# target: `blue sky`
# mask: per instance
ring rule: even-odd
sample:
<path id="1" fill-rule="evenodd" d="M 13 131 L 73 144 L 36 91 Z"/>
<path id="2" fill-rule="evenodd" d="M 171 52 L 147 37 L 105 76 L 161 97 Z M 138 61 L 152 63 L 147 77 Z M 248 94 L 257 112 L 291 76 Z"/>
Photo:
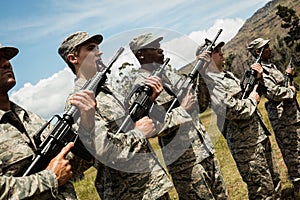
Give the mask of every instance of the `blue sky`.
<path id="1" fill-rule="evenodd" d="M 132 33 L 136 29 L 151 27 L 173 31 L 179 34 L 188 36 L 197 43 L 205 37 L 211 37 L 219 28 L 223 28 L 222 39 L 226 42 L 234 36 L 245 20 L 252 16 L 256 10 L 265 5 L 269 0 L 221 0 L 215 1 L 193 0 L 168 0 L 164 1 L 152 0 L 126 0 L 122 1 L 110 0 L 50 0 L 46 1 L 34 0 L 12 0 L 1 2 L 0 13 L 1 26 L 0 31 L 0 43 L 5 46 L 11 45 L 19 48 L 20 54 L 11 60 L 17 79 L 17 85 L 13 88 L 12 99 L 26 108 L 34 111 L 46 118 L 58 112 L 62 112 L 63 105 L 56 106 L 65 102 L 65 96 L 72 87 L 71 83 L 73 78 L 66 65 L 56 52 L 61 41 L 69 34 L 76 31 L 87 31 L 92 34 L 101 33 L 104 37 L 104 41 L 128 31 Z M 108 60 L 119 44 L 108 45 L 103 44 L 104 56 L 104 61 Z M 47 108 L 40 109 L 46 103 Z"/>

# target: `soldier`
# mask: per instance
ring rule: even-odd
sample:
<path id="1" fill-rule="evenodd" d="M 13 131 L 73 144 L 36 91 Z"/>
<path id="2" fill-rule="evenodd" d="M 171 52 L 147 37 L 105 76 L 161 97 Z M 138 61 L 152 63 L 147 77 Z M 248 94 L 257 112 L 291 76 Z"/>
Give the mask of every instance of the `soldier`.
<path id="1" fill-rule="evenodd" d="M 228 195 L 218 162 L 214 155 L 214 148 L 209 136 L 199 119 L 199 106 L 201 111 L 206 110 L 207 104 L 203 104 L 209 96 L 207 88 L 203 86 L 203 82 L 200 76 L 197 79 L 197 87 L 198 93 L 194 94 L 191 87 L 179 105 L 175 106 L 165 117 L 166 112 L 169 108 L 171 102 L 173 102 L 175 93 L 178 89 L 176 83 L 180 82 L 183 77 L 169 70 L 164 70 L 162 79 L 165 90 L 159 96 L 156 100 L 156 105 L 158 105 L 157 112 L 151 111 L 150 116 L 156 120 L 161 129 L 158 134 L 158 138 L 159 142 L 167 168 L 172 177 L 173 182 L 180 199 L 228 199 Z M 136 79 L 133 85 L 141 85 L 148 76 L 164 62 L 164 56 L 163 51 L 160 47 L 160 43 L 164 38 L 156 36 L 151 33 L 144 33 L 132 39 L 129 46 L 141 65 Z M 204 102 L 201 98 L 205 98 Z"/>
<path id="2" fill-rule="evenodd" d="M 275 136 L 277 142 L 288 170 L 289 179 L 290 179 L 294 186 L 294 191 L 298 198 L 300 198 L 300 162 L 299 158 L 300 154 L 300 131 L 299 127 L 300 115 L 299 109 L 296 97 L 295 87 L 292 85 L 285 86 L 285 77 L 277 67 L 269 61 L 272 57 L 272 51 L 269 45 L 270 41 L 262 38 L 257 38 L 248 45 L 248 49 L 255 58 L 259 55 L 263 47 L 264 47 L 261 59 L 261 63 L 264 70 L 263 79 L 264 84 L 267 88 L 265 95 L 268 100 L 265 105 Z M 293 68 L 288 68 L 285 72 L 293 76 L 294 72 Z"/>
<path id="3" fill-rule="evenodd" d="M 256 90 L 257 85 L 247 98 L 241 100 L 242 92 L 240 85 L 240 80 L 235 77 L 232 73 L 222 69 L 225 62 L 222 49 L 224 42 L 220 42 L 213 47 L 212 52 L 204 52 L 197 57 L 201 59 L 212 60 L 209 65 L 205 67 L 205 74 L 204 78 L 210 91 L 211 96 L 212 108 L 217 115 L 217 124 L 219 129 L 223 134 L 227 141 L 228 146 L 235 161 L 240 174 L 243 180 L 247 184 L 248 192 L 248 196 L 250 200 L 267 199 L 280 199 L 280 177 L 274 160 L 272 155 L 272 151 L 270 141 L 268 137 L 270 133 L 264 125 L 261 115 L 257 108 L 260 98 Z M 261 65 L 256 63 L 251 66 L 253 70 L 257 71 L 258 77 L 261 77 L 263 71 Z"/>
<path id="4" fill-rule="evenodd" d="M 51 160 L 46 169 L 32 175 L 22 177 L 24 171 L 32 161 L 38 144 L 35 143 L 33 136 L 46 122 L 37 115 L 24 109 L 10 100 L 8 94 L 9 90 L 15 86 L 16 82 L 12 67 L 10 60 L 18 54 L 19 50 L 14 47 L 4 47 L 0 45 L 0 107 L 0 192 L 0 199 L 77 199 L 75 191 L 71 183 L 67 182 L 75 172 L 73 166 L 69 160 L 65 157 L 74 145 L 74 143 L 70 143 L 65 147 L 61 151 L 56 157 Z M 91 91 L 84 91 L 75 94 L 69 99 L 70 103 L 80 108 L 81 112 L 81 130 L 93 130 L 93 123 L 89 122 L 94 119 L 95 111 L 95 107 L 94 93 Z M 51 127 L 45 131 L 46 136 L 51 129 Z"/>
<path id="5" fill-rule="evenodd" d="M 119 200 L 124 199 L 168 199 L 168 190 L 172 187 L 172 183 L 169 179 L 168 175 L 162 169 L 149 151 L 147 138 L 152 136 L 155 129 L 151 119 L 145 117 L 136 122 L 134 128 L 127 132 L 122 132 L 115 134 L 124 119 L 126 112 L 123 102 L 123 97 L 118 94 L 118 92 L 114 91 L 110 85 L 104 84 L 100 89 L 96 98 L 97 106 L 95 124 L 95 136 L 83 136 L 83 140 L 90 150 L 94 152 L 99 162 L 97 163 L 98 171 L 95 183 L 98 194 L 102 200 L 108 199 L 111 200 L 115 199 Z M 93 76 L 100 67 L 97 63 L 101 63 L 101 57 L 102 53 L 98 46 L 104 38 L 99 34 L 91 36 L 86 32 L 75 32 L 66 38 L 61 44 L 58 51 L 61 56 L 71 69 L 76 76 L 75 83 L 75 91 L 82 87 L 83 84 Z M 150 77 L 146 82 L 154 91 L 151 98 L 153 101 L 162 90 L 161 80 L 156 77 Z"/>

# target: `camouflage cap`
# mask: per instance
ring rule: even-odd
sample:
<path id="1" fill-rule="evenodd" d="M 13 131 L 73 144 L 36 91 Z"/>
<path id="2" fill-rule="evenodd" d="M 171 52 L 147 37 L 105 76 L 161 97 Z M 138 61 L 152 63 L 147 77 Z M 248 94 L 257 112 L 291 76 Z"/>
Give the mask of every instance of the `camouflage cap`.
<path id="1" fill-rule="evenodd" d="M 197 56 L 202 52 L 210 45 L 211 45 L 212 41 L 210 41 L 210 40 L 206 38 L 205 41 L 206 42 L 202 44 L 197 48 L 196 52 L 196 56 Z M 220 42 L 214 43 L 216 44 L 212 46 L 213 50 L 217 48 L 218 47 L 222 47 L 226 44 L 222 41 Z"/>
<path id="2" fill-rule="evenodd" d="M 0 56 L 6 58 L 8 60 L 12 59 L 14 57 L 18 54 L 19 50 L 17 48 L 13 47 L 5 46 L 7 47 L 5 47 L 0 44 Z"/>
<path id="3" fill-rule="evenodd" d="M 129 44 L 131 50 L 134 54 L 139 50 L 145 48 L 149 48 L 153 47 L 150 45 L 156 43 L 154 42 L 159 42 L 164 38 L 160 36 L 156 36 L 151 33 L 145 33 L 143 34 L 138 36 L 132 39 L 132 40 Z"/>
<path id="4" fill-rule="evenodd" d="M 84 43 L 90 40 L 95 40 L 98 45 L 102 42 L 103 38 L 103 36 L 99 34 L 91 36 L 86 32 L 75 32 L 69 36 L 63 41 L 59 47 L 58 52 L 65 62 L 67 62 L 67 58 L 68 54 L 72 52 L 75 48 Z"/>
<path id="5" fill-rule="evenodd" d="M 253 55 L 255 54 L 255 50 L 262 48 L 264 46 L 270 42 L 270 40 L 266 40 L 262 38 L 258 38 L 249 43 L 248 48 L 247 46 L 248 51 L 250 51 Z"/>

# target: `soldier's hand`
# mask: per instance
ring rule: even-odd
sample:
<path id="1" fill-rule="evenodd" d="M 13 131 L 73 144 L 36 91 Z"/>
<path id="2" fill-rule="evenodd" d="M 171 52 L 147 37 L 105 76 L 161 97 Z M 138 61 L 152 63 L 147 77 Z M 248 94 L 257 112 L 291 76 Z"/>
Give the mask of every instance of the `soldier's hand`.
<path id="1" fill-rule="evenodd" d="M 196 59 L 199 60 L 205 61 L 204 62 L 205 64 L 203 66 L 200 70 L 200 74 L 204 74 L 207 68 L 210 64 L 212 64 L 214 63 L 210 61 L 212 60 L 211 58 L 211 52 L 209 51 L 204 51 L 202 52 L 198 55 L 197 55 Z"/>
<path id="2" fill-rule="evenodd" d="M 291 83 L 288 83 L 288 84 L 288 88 L 291 88 L 295 93 L 296 91 L 296 90 L 295 86 L 289 84 Z"/>
<path id="3" fill-rule="evenodd" d="M 150 76 L 152 77 L 147 77 L 147 79 L 145 81 L 146 85 L 147 85 L 152 88 L 153 92 L 150 98 L 153 102 L 156 99 L 163 90 L 163 87 L 162 82 L 160 78 L 156 76 Z"/>
<path id="4" fill-rule="evenodd" d="M 211 52 L 209 51 L 205 51 L 201 52 L 198 56 L 197 54 L 197 59 L 200 60 L 202 60 L 206 62 L 210 62 L 211 60 Z"/>
<path id="5" fill-rule="evenodd" d="M 258 85 L 255 85 L 253 90 L 250 94 L 249 96 L 254 98 L 258 104 L 260 102 L 261 98 L 257 92 L 256 90 L 257 90 Z"/>
<path id="6" fill-rule="evenodd" d="M 251 65 L 251 68 L 257 72 L 257 78 L 261 78 L 263 73 L 263 69 L 261 65 L 262 64 L 256 63 L 255 63 Z"/>
<path id="7" fill-rule="evenodd" d="M 135 128 L 137 128 L 141 130 L 146 138 L 149 138 L 153 136 L 155 132 L 156 131 L 155 126 L 152 120 L 148 117 L 144 117 L 142 118 L 135 123 Z"/>
<path id="8" fill-rule="evenodd" d="M 80 110 L 81 115 L 80 118 L 80 125 L 87 130 L 91 130 L 94 128 L 95 120 L 95 115 L 96 103 L 95 96 L 94 92 L 88 90 L 84 90 L 73 94 L 69 99 L 70 103 L 73 105 L 77 106 Z"/>
<path id="9" fill-rule="evenodd" d="M 289 75 L 294 76 L 295 72 L 294 73 L 294 68 L 287 68 L 286 71 L 286 73 L 291 74 Z"/>
<path id="10" fill-rule="evenodd" d="M 192 89 L 192 85 L 191 85 L 188 90 L 187 94 L 186 95 L 182 100 L 180 106 L 184 108 L 187 111 L 191 109 L 197 100 L 197 97 L 194 93 L 193 95 Z"/>
<path id="11" fill-rule="evenodd" d="M 74 144 L 75 143 L 71 142 L 66 146 L 65 146 L 57 156 L 52 159 L 46 169 L 46 170 L 50 170 L 54 172 L 58 181 L 58 185 L 60 186 L 63 185 L 71 178 L 73 173 L 72 174 L 71 166 L 69 162 L 69 160 L 65 159 L 65 157 L 70 150 L 74 145 Z"/>

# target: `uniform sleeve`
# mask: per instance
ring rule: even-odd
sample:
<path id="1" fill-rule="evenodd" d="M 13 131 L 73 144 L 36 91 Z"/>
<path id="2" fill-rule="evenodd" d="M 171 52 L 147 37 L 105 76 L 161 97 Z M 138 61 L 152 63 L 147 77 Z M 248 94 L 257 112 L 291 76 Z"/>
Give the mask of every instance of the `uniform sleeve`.
<path id="1" fill-rule="evenodd" d="M 144 150 L 147 141 L 143 134 L 140 130 L 136 128 L 124 133 L 123 132 L 116 134 L 110 129 L 108 127 L 106 122 L 102 120 L 96 122 L 96 128 L 95 133 L 96 135 L 93 141 L 93 148 L 97 159 L 101 161 L 112 162 L 117 160 L 120 162 L 129 160 L 134 157 L 136 153 L 140 153 L 143 148 Z"/>
<path id="2" fill-rule="evenodd" d="M 227 89 L 219 82 L 216 81 L 217 84 L 216 84 L 214 89 L 212 93 L 212 98 L 215 102 L 213 104 L 217 106 L 213 109 L 217 112 L 219 111 L 225 114 L 226 112 L 225 117 L 230 120 L 239 119 L 248 119 L 252 116 L 255 111 L 257 107 L 257 103 L 255 99 L 251 97 L 249 97 L 246 99 L 242 99 L 237 98 L 237 93 L 241 90 L 236 90 L 236 93 L 233 88 Z M 239 87 L 238 84 L 237 87 Z"/>
<path id="3" fill-rule="evenodd" d="M 226 118 L 230 120 L 239 119 L 250 119 L 254 112 L 255 112 L 257 105 L 257 103 L 254 98 L 250 97 L 249 97 L 246 99 L 241 100 L 229 95 L 225 97 L 224 103 L 226 106 L 227 110 L 226 114 Z"/>
<path id="4" fill-rule="evenodd" d="M 40 172 L 29 176 L 23 177 L 1 176 L 0 179 L 0 199 L 24 199 L 30 197 L 34 197 L 35 195 L 39 195 L 42 193 L 46 192 L 50 192 L 53 198 L 57 195 L 58 189 L 58 183 L 55 175 L 52 171 L 44 170 Z"/>
<path id="5" fill-rule="evenodd" d="M 158 134 L 158 136 L 169 135 L 167 134 L 173 133 L 173 131 L 177 129 L 177 128 L 185 123 L 189 123 L 192 122 L 192 118 L 188 112 L 183 108 L 180 106 L 176 108 L 175 108 L 165 115 L 165 118 L 164 123 L 161 124 L 160 130 Z"/>
<path id="6" fill-rule="evenodd" d="M 292 100 L 295 95 L 295 93 L 291 88 L 283 87 L 280 80 L 276 80 L 276 76 L 271 73 L 269 75 L 263 74 L 263 83 L 266 88 L 267 88 L 266 97 L 275 101 Z"/>

